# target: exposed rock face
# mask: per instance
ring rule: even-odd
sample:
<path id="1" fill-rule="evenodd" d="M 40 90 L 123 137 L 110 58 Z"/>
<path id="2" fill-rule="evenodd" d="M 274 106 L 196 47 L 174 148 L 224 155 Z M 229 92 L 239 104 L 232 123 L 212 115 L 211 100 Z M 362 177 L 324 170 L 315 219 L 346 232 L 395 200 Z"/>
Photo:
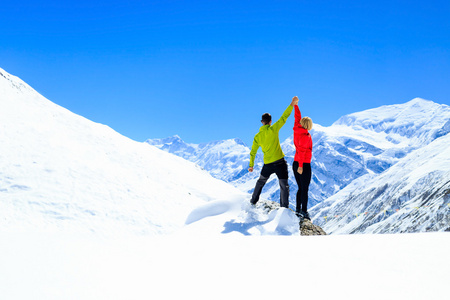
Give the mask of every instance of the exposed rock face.
<path id="1" fill-rule="evenodd" d="M 256 207 L 260 208 L 264 210 L 268 213 L 272 211 L 280 208 L 280 204 L 276 202 L 268 200 L 262 199 L 261 199 L 256 203 Z"/>
<path id="2" fill-rule="evenodd" d="M 300 235 L 305 236 L 322 235 L 326 235 L 326 233 L 322 228 L 318 226 L 313 224 L 310 220 L 304 219 L 300 221 Z"/>

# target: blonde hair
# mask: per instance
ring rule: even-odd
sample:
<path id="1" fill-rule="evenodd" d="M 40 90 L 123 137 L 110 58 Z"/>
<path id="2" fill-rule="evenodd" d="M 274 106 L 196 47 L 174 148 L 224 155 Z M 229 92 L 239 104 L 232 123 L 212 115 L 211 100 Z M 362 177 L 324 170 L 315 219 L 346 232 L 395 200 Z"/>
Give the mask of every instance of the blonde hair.
<path id="1" fill-rule="evenodd" d="M 307 130 L 311 130 L 313 126 L 313 122 L 312 122 L 311 118 L 307 117 L 303 117 L 300 121 L 301 126 Z"/>

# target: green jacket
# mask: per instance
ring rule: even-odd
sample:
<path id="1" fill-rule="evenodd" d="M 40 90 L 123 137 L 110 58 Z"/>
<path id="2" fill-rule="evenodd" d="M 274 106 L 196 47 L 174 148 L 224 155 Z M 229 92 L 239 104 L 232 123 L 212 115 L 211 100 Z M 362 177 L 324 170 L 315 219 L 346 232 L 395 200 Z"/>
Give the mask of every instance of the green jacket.
<path id="1" fill-rule="evenodd" d="M 282 151 L 279 140 L 279 131 L 286 122 L 292 111 L 293 108 L 290 104 L 278 121 L 271 126 L 269 125 L 263 125 L 255 136 L 250 154 L 250 162 L 249 166 L 253 168 L 256 154 L 260 146 L 264 155 L 264 164 L 268 164 L 274 162 L 283 158 L 284 154 Z"/>

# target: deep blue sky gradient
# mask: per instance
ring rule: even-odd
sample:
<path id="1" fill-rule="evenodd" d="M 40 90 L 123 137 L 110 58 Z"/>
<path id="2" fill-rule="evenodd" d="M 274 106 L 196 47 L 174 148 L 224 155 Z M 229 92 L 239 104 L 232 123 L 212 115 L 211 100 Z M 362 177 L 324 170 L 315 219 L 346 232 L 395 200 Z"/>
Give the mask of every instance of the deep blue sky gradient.
<path id="1" fill-rule="evenodd" d="M 0 67 L 21 78 L 50 100 L 94 121 L 102 123 L 135 140 L 142 141 L 148 138 L 160 138 L 178 134 L 186 141 L 196 143 L 239 137 L 249 145 L 259 128 L 261 113 L 268 112 L 278 119 L 294 95 L 299 95 L 301 110 L 318 124 L 329 126 L 342 115 L 384 105 L 402 103 L 420 97 L 450 106 L 450 1 L 182 1 L 23 1 L 9 1 L 0 5 Z M 281 132 L 281 140 L 291 134 L 293 117 Z"/>

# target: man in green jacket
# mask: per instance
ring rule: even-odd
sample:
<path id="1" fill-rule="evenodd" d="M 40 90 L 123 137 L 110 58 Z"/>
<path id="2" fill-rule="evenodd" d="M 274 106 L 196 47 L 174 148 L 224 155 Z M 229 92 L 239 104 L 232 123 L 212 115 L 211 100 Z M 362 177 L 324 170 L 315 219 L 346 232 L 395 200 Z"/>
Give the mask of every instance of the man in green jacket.
<path id="1" fill-rule="evenodd" d="M 254 162 L 257 151 L 261 147 L 264 157 L 264 164 L 254 190 L 251 201 L 253 205 L 258 202 L 262 189 L 269 178 L 271 174 L 275 173 L 279 179 L 280 189 L 280 206 L 287 208 L 289 207 L 289 195 L 288 172 L 287 164 L 284 158 L 284 154 L 281 148 L 279 140 L 279 131 L 286 122 L 292 111 L 294 106 L 298 104 L 298 97 L 294 96 L 291 103 L 277 122 L 272 125 L 271 115 L 267 113 L 263 114 L 261 122 L 263 126 L 261 126 L 259 132 L 255 135 L 250 155 L 249 172 L 253 172 Z"/>

